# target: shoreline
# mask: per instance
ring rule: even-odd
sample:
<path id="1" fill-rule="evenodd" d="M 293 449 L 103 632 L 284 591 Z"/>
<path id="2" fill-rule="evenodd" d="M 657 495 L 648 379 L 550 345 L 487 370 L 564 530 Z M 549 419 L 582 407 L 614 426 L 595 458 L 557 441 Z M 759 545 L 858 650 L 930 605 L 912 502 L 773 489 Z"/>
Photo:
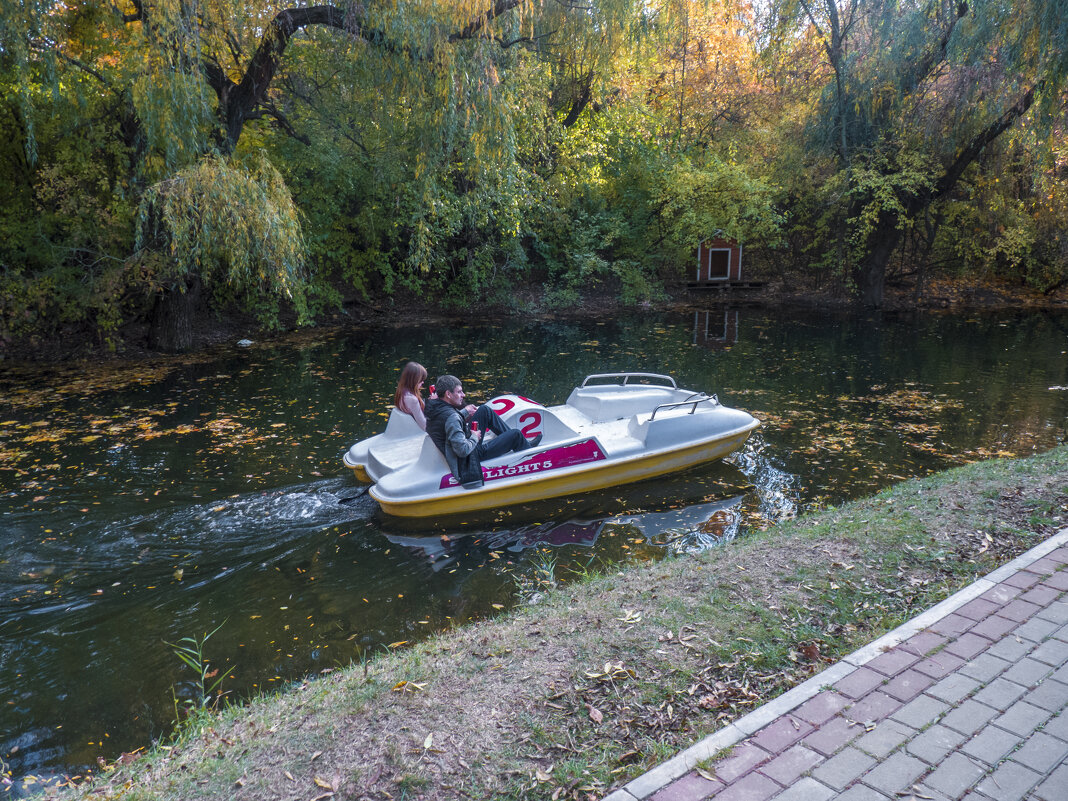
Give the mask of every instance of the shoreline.
<path id="1" fill-rule="evenodd" d="M 953 312 L 1032 312 L 1068 310 L 1068 286 L 1048 297 L 1022 287 L 996 283 L 973 285 L 933 281 L 919 299 L 911 289 L 888 290 L 882 309 L 862 309 L 855 300 L 836 291 L 821 291 L 804 287 L 787 290 L 784 282 L 770 282 L 757 292 L 720 293 L 691 290 L 681 283 L 667 287 L 665 299 L 627 306 L 609 292 L 588 293 L 577 306 L 554 309 L 540 307 L 539 297 L 531 295 L 516 302 L 521 309 L 493 305 L 480 312 L 483 322 L 494 323 L 525 315 L 532 321 L 579 320 L 620 313 L 678 313 L 724 308 L 785 309 L 872 315 Z M 366 301 L 352 301 L 312 325 L 300 327 L 291 324 L 274 331 L 263 331 L 246 313 L 202 311 L 198 319 L 195 347 L 183 353 L 157 352 L 144 346 L 145 326 L 127 325 L 114 350 L 103 344 L 90 342 L 83 336 L 57 336 L 51 340 L 0 347 L 0 374 L 43 367 L 61 369 L 89 361 L 107 364 L 138 364 L 164 359 L 201 358 L 246 338 L 261 346 L 367 327 L 382 328 L 447 323 L 459 314 L 414 297 L 395 297 Z"/>

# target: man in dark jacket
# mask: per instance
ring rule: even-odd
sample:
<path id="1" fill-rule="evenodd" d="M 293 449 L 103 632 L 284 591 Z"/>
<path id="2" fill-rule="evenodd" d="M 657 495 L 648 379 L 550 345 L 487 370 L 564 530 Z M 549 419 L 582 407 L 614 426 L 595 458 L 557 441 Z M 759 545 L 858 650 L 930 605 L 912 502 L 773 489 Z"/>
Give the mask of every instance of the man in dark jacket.
<path id="1" fill-rule="evenodd" d="M 486 405 L 476 408 L 472 405 L 464 405 L 465 396 L 460 380 L 451 375 L 442 375 L 435 382 L 436 398 L 431 398 L 426 405 L 427 433 L 444 456 L 455 478 L 463 482 L 465 487 L 481 486 L 481 478 L 470 479 L 471 475 L 481 476 L 480 466 L 483 461 L 538 445 L 543 437 L 540 433 L 528 442 L 518 430 L 510 428 L 493 409 Z M 461 461 L 474 459 L 475 465 L 463 471 Z M 493 431 L 495 438 L 483 441 L 487 430 Z M 477 423 L 478 431 L 471 431 L 471 423 Z"/>

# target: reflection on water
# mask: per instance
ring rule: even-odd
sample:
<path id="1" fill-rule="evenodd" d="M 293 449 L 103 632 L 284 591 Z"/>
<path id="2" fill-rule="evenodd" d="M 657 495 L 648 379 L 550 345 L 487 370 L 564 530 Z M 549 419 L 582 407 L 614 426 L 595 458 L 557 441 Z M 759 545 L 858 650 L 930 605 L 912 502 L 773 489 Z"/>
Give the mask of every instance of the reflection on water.
<path id="1" fill-rule="evenodd" d="M 540 599 L 546 589 L 618 563 L 689 555 L 821 505 L 872 493 L 894 481 L 997 455 L 1041 452 L 1067 437 L 1068 315 L 851 317 L 766 315 L 755 309 L 716 311 L 525 325 L 340 332 L 113 371 L 93 365 L 50 377 L 0 373 L 0 758 L 13 775 L 77 772 L 164 735 L 172 728 L 172 687 L 182 696 L 190 676 L 166 644 L 222 627 L 208 645 L 212 664 L 235 671 L 225 685 L 237 698 L 360 659 L 364 654 Z M 398 369 L 408 358 L 460 376 L 475 401 L 514 391 L 548 404 L 561 403 L 586 374 L 634 370 L 672 374 L 683 387 L 712 393 L 764 421 L 745 447 L 727 460 L 626 487 L 508 509 L 477 519 L 443 520 L 424 530 L 384 516 L 341 466 L 340 455 L 355 441 L 382 430 Z"/>

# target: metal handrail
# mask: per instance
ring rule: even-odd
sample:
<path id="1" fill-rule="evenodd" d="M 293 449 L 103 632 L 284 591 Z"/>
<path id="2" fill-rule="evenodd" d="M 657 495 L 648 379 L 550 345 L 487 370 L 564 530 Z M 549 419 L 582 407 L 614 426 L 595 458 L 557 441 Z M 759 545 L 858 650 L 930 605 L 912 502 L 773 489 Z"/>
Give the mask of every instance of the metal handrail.
<path id="1" fill-rule="evenodd" d="M 612 373 L 588 375 L 579 388 L 586 387 L 591 380 L 598 379 L 622 379 L 621 385 L 626 386 L 631 379 L 654 379 L 669 382 L 672 389 L 678 389 L 677 384 L 673 377 L 658 374 L 639 372 L 624 372 L 620 373 Z"/>
<path id="2" fill-rule="evenodd" d="M 688 414 L 694 414 L 698 404 L 706 401 L 711 402 L 715 405 L 719 405 L 718 396 L 714 394 L 710 396 L 703 393 L 696 393 L 686 400 L 679 402 L 658 405 L 650 415 L 649 422 L 652 422 L 656 415 L 660 410 L 680 407 L 688 405 L 693 406 Z"/>

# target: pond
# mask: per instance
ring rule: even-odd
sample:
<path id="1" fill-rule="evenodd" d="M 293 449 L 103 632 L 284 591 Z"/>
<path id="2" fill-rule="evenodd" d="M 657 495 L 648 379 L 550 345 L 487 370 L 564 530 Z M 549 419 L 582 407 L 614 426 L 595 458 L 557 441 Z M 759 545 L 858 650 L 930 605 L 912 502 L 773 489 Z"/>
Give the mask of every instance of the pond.
<path id="1" fill-rule="evenodd" d="M 41 374 L 0 372 L 0 768 L 22 793 L 26 776 L 78 774 L 170 733 L 178 706 L 196 697 L 192 671 L 177 658 L 172 644 L 216 630 L 204 648 L 233 700 L 270 690 L 519 604 L 534 603 L 547 588 L 615 563 L 691 553 L 808 510 L 869 494 L 895 482 L 975 460 L 1040 452 L 1066 440 L 1068 409 L 1068 313 L 924 314 L 861 316 L 718 308 L 687 313 L 623 315 L 604 320 L 311 332 L 279 342 L 124 367 L 96 365 Z M 512 391 L 548 404 L 560 403 L 588 373 L 634 370 L 671 374 L 682 387 L 710 392 L 764 421 L 744 449 L 728 460 L 644 483 L 510 511 L 436 530 L 414 531 L 382 517 L 339 460 L 351 443 L 383 429 L 399 369 L 408 358 L 461 377 L 471 399 Z"/>

